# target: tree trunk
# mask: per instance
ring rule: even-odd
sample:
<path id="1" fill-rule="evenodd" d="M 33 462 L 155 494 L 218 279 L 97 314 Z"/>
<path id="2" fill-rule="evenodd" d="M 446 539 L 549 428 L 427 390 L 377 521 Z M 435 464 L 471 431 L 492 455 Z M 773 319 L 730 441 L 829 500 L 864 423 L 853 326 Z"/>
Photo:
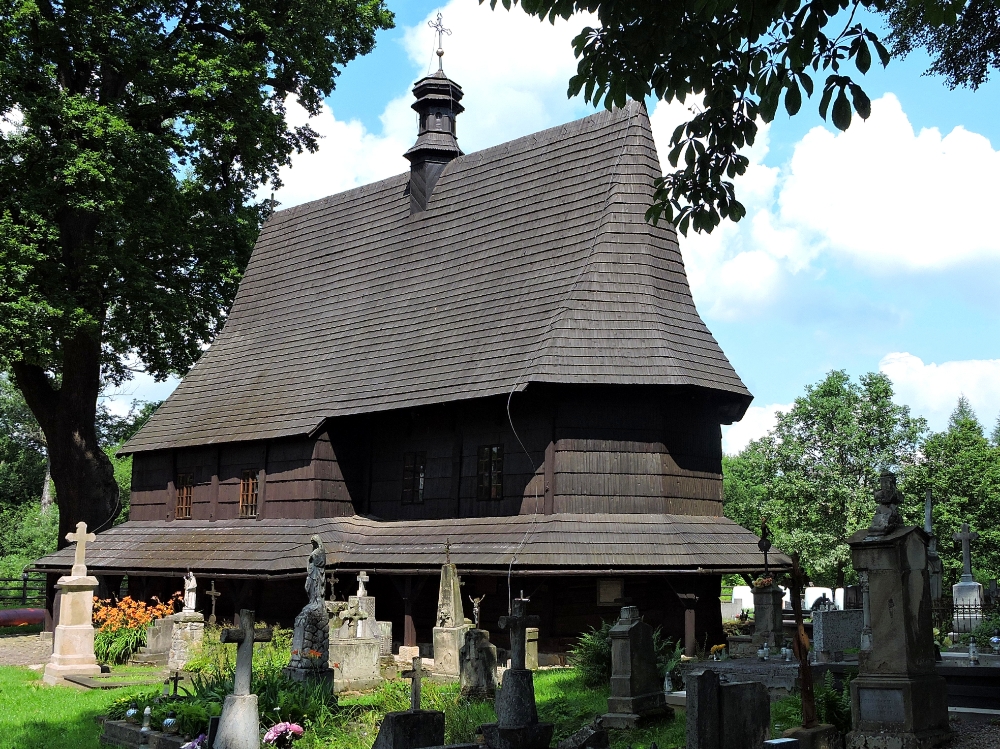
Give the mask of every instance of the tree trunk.
<path id="1" fill-rule="evenodd" d="M 57 388 L 49 376 L 40 366 L 21 362 L 12 365 L 15 381 L 45 434 L 50 468 L 60 514 L 58 546 L 62 548 L 69 544 L 64 538 L 81 521 L 86 522 L 89 531 L 100 531 L 110 526 L 119 508 L 119 493 L 111 462 L 98 444 L 95 425 L 97 403 L 100 387 L 101 347 L 98 341 L 82 332 L 62 341 L 63 365 L 61 382 Z"/>

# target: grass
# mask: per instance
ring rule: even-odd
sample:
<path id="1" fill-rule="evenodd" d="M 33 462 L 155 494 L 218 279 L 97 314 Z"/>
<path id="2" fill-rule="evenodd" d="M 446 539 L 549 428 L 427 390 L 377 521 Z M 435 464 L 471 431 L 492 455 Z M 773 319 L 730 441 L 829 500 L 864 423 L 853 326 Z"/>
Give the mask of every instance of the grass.
<path id="1" fill-rule="evenodd" d="M 42 684 L 39 673 L 19 667 L 0 667 L 0 749 L 65 749 L 99 749 L 100 728 L 94 718 L 104 713 L 112 701 L 127 695 L 149 691 L 149 686 L 108 690 L 80 690 L 70 687 L 50 687 Z M 296 746 L 300 749 L 370 749 L 386 712 L 409 709 L 409 681 L 389 681 L 372 691 L 340 697 L 340 707 L 321 725 L 315 725 Z M 536 699 L 540 720 L 555 723 L 553 745 L 607 710 L 608 688 L 586 688 L 575 669 L 537 671 L 535 678 Z M 496 720 L 491 702 L 466 701 L 459 696 L 457 683 L 441 684 L 425 680 L 422 693 L 422 708 L 442 710 L 446 716 L 446 743 L 473 743 L 477 726 Z M 648 747 L 654 741 L 660 749 L 676 749 L 685 745 L 685 722 L 682 717 L 634 731 L 610 731 L 612 749 Z M 114 668 L 111 676 L 125 680 L 154 678 L 159 672 L 156 668 L 127 666 Z"/>
<path id="2" fill-rule="evenodd" d="M 41 633 L 43 627 L 40 623 L 35 625 L 0 626 L 0 637 L 7 636 L 15 636 Z"/>

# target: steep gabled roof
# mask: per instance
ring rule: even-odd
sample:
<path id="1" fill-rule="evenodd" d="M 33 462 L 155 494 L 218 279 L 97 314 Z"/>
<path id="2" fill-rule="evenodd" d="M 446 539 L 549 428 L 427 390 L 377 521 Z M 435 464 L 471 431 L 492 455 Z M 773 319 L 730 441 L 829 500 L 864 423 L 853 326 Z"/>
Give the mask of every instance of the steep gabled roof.
<path id="1" fill-rule="evenodd" d="M 712 389 L 728 396 L 739 419 L 752 398 L 695 309 L 673 228 L 649 225 L 643 218 L 660 171 L 645 106 L 633 104 L 454 159 L 445 169 L 425 211 L 410 216 L 406 174 L 275 213 L 263 229 L 223 332 L 153 418 L 124 448 L 129 452 L 310 433 L 326 418 L 508 393 L 531 382 L 684 385 Z"/>

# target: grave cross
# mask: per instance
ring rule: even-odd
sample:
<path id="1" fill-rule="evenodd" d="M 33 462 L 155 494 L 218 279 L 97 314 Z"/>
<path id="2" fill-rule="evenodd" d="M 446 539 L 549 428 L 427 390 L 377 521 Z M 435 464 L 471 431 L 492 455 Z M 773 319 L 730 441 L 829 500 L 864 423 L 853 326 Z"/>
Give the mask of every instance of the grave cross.
<path id="1" fill-rule="evenodd" d="M 416 711 L 420 710 L 421 693 L 421 678 L 424 676 L 430 676 L 429 672 L 422 669 L 422 658 L 419 656 L 414 656 L 412 660 L 412 670 L 405 671 L 401 673 L 401 677 L 411 679 L 411 711 Z"/>
<path id="2" fill-rule="evenodd" d="M 369 581 L 369 577 L 366 572 L 363 570 L 357 575 L 358 585 L 357 597 L 363 597 L 367 595 L 367 592 L 365 587 L 365 583 Z"/>
<path id="3" fill-rule="evenodd" d="M 271 640 L 273 634 L 271 629 L 254 629 L 255 614 L 254 610 L 242 609 L 240 613 L 240 629 L 223 629 L 219 640 L 223 643 L 237 644 L 237 652 L 233 695 L 250 695 L 250 685 L 252 672 L 253 642 L 267 642 Z"/>
<path id="4" fill-rule="evenodd" d="M 968 582 L 972 581 L 971 551 L 970 546 L 971 542 L 978 540 L 978 533 L 970 530 L 968 522 L 962 524 L 960 533 L 954 534 L 953 539 L 962 543 L 963 563 L 963 573 L 962 578 L 963 582 Z"/>
<path id="5" fill-rule="evenodd" d="M 526 605 L 530 599 L 522 598 L 513 599 L 512 614 L 500 618 L 499 623 L 500 627 L 509 631 L 511 646 L 511 668 L 524 670 L 526 666 L 525 658 L 526 654 L 526 628 L 539 626 L 539 616 L 526 614 Z"/>
<path id="6" fill-rule="evenodd" d="M 214 625 L 217 621 L 216 616 L 216 598 L 221 595 L 221 592 L 217 591 L 216 592 L 214 580 L 212 580 L 211 589 L 205 592 L 205 595 L 211 597 L 211 613 L 208 622 L 210 625 Z"/>
<path id="7" fill-rule="evenodd" d="M 96 540 L 96 535 L 93 533 L 87 533 L 87 527 L 86 523 L 81 521 L 77 523 L 77 529 L 75 533 L 68 533 L 65 537 L 68 542 L 76 542 L 76 546 L 72 574 L 75 576 L 86 576 L 87 573 L 85 561 L 86 547 L 87 542 L 91 542 Z"/>

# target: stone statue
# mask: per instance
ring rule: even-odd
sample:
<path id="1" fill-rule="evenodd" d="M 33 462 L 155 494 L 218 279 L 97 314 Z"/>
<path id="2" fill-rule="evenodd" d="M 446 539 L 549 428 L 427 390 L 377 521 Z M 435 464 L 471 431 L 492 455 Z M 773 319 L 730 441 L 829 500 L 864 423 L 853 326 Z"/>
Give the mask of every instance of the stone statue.
<path id="1" fill-rule="evenodd" d="M 287 676 L 300 681 L 307 679 L 332 679 L 332 672 L 329 667 L 329 612 L 324 598 L 326 583 L 326 553 L 321 537 L 315 534 L 311 539 L 312 549 L 307 561 L 305 588 L 309 601 L 295 619 L 290 663 L 284 670 Z"/>
<path id="2" fill-rule="evenodd" d="M 880 489 L 873 494 L 878 505 L 868 532 L 868 537 L 874 537 L 883 536 L 890 533 L 902 525 L 902 519 L 898 508 L 903 501 L 903 497 L 896 484 L 896 476 L 888 470 L 883 470 L 880 477 Z"/>
<path id="3" fill-rule="evenodd" d="M 183 612 L 195 612 L 197 592 L 197 580 L 192 572 L 188 570 L 184 578 L 183 608 Z"/>
<path id="4" fill-rule="evenodd" d="M 475 629 L 479 629 L 481 604 L 485 597 L 484 593 L 477 598 L 473 598 L 470 594 L 469 599 L 473 604 L 474 624 Z"/>
<path id="5" fill-rule="evenodd" d="M 305 588 L 310 604 L 322 601 L 325 595 L 326 577 L 326 555 L 323 543 L 320 535 L 313 535 L 311 539 L 312 549 L 307 564 L 307 572 Z"/>

